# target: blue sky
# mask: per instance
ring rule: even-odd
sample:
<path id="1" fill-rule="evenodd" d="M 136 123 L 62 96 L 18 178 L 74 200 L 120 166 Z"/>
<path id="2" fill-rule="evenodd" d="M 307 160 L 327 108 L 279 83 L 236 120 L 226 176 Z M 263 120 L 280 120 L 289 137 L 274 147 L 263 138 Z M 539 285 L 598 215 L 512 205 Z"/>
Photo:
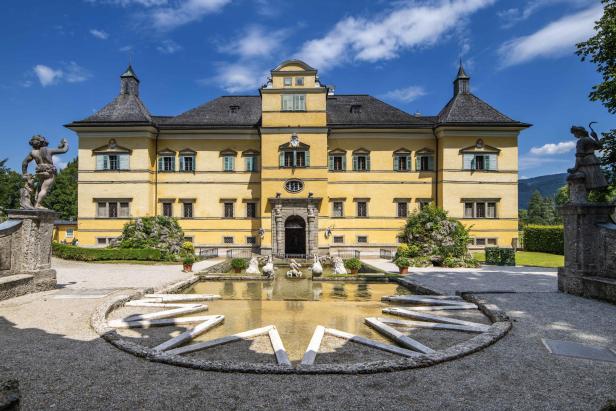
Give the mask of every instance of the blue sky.
<path id="1" fill-rule="evenodd" d="M 591 63 L 582 63 L 574 53 L 574 44 L 589 37 L 601 13 L 600 0 L 474 0 L 390 1 L 362 0 L 348 1 L 222 0 L 6 0 L 0 18 L 0 56 L 0 119 L 2 127 L 0 158 L 9 157 L 9 165 L 17 169 L 28 148 L 27 141 L 32 134 L 45 134 L 55 146 L 63 136 L 68 138 L 72 150 L 59 161 L 59 165 L 76 155 L 76 136 L 62 125 L 88 116 L 118 95 L 119 77 L 130 59 L 141 80 L 141 97 L 152 114 L 175 115 L 223 94 L 256 94 L 269 70 L 285 59 L 299 57 L 319 69 L 322 82 L 335 85 L 339 94 L 365 93 L 374 95 L 408 112 L 436 115 L 452 96 L 452 82 L 461 56 L 472 79 L 472 92 L 509 116 L 535 125 L 520 137 L 520 177 L 525 177 L 562 172 L 572 165 L 574 142 L 568 131 L 571 125 L 599 121 L 598 130 L 616 128 L 616 118 L 599 104 L 588 102 L 588 92 L 600 79 Z"/>

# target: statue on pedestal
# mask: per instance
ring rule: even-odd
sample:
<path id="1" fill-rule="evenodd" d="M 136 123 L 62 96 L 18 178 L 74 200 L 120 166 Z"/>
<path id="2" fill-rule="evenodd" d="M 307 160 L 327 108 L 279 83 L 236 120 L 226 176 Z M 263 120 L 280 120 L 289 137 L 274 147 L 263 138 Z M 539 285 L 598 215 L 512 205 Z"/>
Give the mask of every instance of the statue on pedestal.
<path id="1" fill-rule="evenodd" d="M 53 163 L 53 156 L 57 154 L 62 154 L 67 152 L 69 148 L 68 143 L 66 139 L 62 139 L 60 145 L 55 149 L 48 148 L 49 143 L 46 138 L 40 135 L 36 135 L 31 138 L 29 143 L 32 147 L 31 151 L 22 163 L 22 173 L 25 183 L 25 187 L 20 190 L 20 205 L 22 209 L 46 209 L 42 204 L 55 180 L 57 174 L 57 170 Z M 35 180 L 34 176 L 27 171 L 28 166 L 33 160 L 36 164 L 35 175 L 38 180 L 38 193 L 36 193 Z M 35 202 L 33 206 L 31 197 L 35 193 Z"/>
<path id="2" fill-rule="evenodd" d="M 567 178 L 570 191 L 570 201 L 574 203 L 585 203 L 587 200 L 587 195 L 589 190 L 606 188 L 608 184 L 602 171 L 600 162 L 594 153 L 602 148 L 601 141 L 596 133 L 592 128 L 593 121 L 588 125 L 591 130 L 590 136 L 585 127 L 575 126 L 571 126 L 571 132 L 578 140 L 576 146 L 576 162 L 574 167 L 568 170 L 569 174 Z"/>

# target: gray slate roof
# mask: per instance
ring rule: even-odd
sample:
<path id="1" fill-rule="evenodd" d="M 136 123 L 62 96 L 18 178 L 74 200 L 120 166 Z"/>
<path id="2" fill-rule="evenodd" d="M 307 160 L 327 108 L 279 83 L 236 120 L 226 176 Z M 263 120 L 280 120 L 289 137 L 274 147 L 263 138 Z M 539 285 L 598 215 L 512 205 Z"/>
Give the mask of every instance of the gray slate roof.
<path id="1" fill-rule="evenodd" d="M 111 122 L 134 123 L 151 123 L 152 117 L 143 103 L 138 96 L 130 94 L 120 94 L 110 103 L 105 106 L 95 114 L 82 120 L 78 123 L 107 123 Z"/>
<path id="2" fill-rule="evenodd" d="M 225 127 L 235 126 L 239 127 L 246 126 L 256 126 L 260 123 L 261 115 L 261 96 L 222 96 L 200 106 L 174 117 L 169 118 L 164 120 L 160 125 L 165 127 L 178 126 L 227 126 Z M 232 112 L 231 107 L 237 107 L 236 111 Z"/>
<path id="3" fill-rule="evenodd" d="M 418 126 L 433 127 L 433 122 L 424 117 L 411 115 L 396 108 L 374 97 L 367 95 L 334 95 L 327 98 L 327 119 L 328 125 L 333 127 L 368 126 L 384 127 L 387 126 Z M 359 106 L 359 112 L 352 111 L 350 107 Z"/>
<path id="4" fill-rule="evenodd" d="M 471 93 L 460 93 L 452 98 L 438 115 L 438 123 L 445 124 L 455 123 L 489 124 L 512 124 L 523 125 L 525 124 L 514 120 L 501 113 L 494 108 Z"/>

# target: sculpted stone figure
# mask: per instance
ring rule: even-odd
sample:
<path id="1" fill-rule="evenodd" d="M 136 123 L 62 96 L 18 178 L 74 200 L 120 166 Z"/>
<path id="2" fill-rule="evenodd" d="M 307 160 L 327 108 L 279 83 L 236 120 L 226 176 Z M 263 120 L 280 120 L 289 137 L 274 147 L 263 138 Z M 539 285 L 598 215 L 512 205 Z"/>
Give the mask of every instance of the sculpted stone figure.
<path id="1" fill-rule="evenodd" d="M 568 170 L 569 175 L 567 179 L 570 189 L 570 201 L 575 202 L 586 202 L 588 190 L 605 188 L 608 185 L 600 166 L 600 160 L 594 155 L 595 150 L 599 150 L 603 147 L 597 134 L 592 128 L 592 124 L 590 122 L 591 136 L 584 127 L 574 126 L 571 127 L 571 132 L 578 140 L 576 146 L 576 162 L 574 167 Z"/>
<path id="2" fill-rule="evenodd" d="M 260 274 L 258 264 L 259 266 L 258 258 L 254 256 L 250 259 L 249 263 L 249 267 L 246 270 L 246 274 Z"/>
<path id="3" fill-rule="evenodd" d="M 60 144 L 57 149 L 48 148 L 49 143 L 46 138 L 40 135 L 36 135 L 31 138 L 29 143 L 32 147 L 31 151 L 22 163 L 22 174 L 25 181 L 25 186 L 20 193 L 20 204 L 23 209 L 45 209 L 42 204 L 55 180 L 57 174 L 57 170 L 53 163 L 53 156 L 57 154 L 62 154 L 67 152 L 69 148 L 68 143 L 66 139 L 62 139 Z M 32 194 L 36 192 L 34 182 L 34 178 L 27 170 L 29 163 L 35 161 L 36 165 L 35 174 L 39 182 L 38 192 L 35 197 L 35 203 L 33 206 L 30 199 Z"/>
<path id="4" fill-rule="evenodd" d="M 337 256 L 336 257 L 332 257 L 332 263 L 334 267 L 334 273 L 338 275 L 339 275 L 349 274 L 344 266 L 344 263 L 341 257 Z"/>
<path id="5" fill-rule="evenodd" d="M 312 271 L 313 276 L 320 276 L 323 272 L 323 268 L 319 258 L 318 254 L 315 253 L 313 257 L 313 264 L 311 268 L 311 273 Z"/>
<path id="6" fill-rule="evenodd" d="M 267 258 L 266 264 L 264 266 L 262 270 L 263 271 L 263 275 L 271 279 L 274 275 L 275 269 L 274 270 L 273 258 L 270 254 Z"/>
<path id="7" fill-rule="evenodd" d="M 286 276 L 289 278 L 301 278 L 303 274 L 302 273 L 300 269 L 302 266 L 293 259 L 291 259 L 289 265 L 291 270 L 287 271 Z"/>

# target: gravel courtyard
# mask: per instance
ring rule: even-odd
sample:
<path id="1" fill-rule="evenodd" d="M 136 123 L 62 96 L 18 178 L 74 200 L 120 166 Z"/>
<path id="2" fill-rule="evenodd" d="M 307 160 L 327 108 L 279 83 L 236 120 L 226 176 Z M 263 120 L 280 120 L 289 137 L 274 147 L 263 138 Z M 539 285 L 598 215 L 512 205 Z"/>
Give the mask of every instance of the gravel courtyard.
<path id="1" fill-rule="evenodd" d="M 54 260 L 59 282 L 64 288 L 3 301 L 0 305 L 0 379 L 16 378 L 20 381 L 23 409 L 293 409 L 473 409 L 499 410 L 508 409 L 598 409 L 610 399 L 616 399 L 616 363 L 594 361 L 551 355 L 544 346 L 540 338 L 559 339 L 616 348 L 616 306 L 556 292 L 556 270 L 483 268 L 479 270 L 424 270 L 411 276 L 418 283 L 444 291 L 509 291 L 481 296 L 508 312 L 515 324 L 509 334 L 492 346 L 461 359 L 423 369 L 368 375 L 264 375 L 206 372 L 153 363 L 129 355 L 100 340 L 89 325 L 90 314 L 108 295 L 146 286 L 160 286 L 188 277 L 175 266 L 139 266 L 77 263 Z M 370 261 L 374 265 L 384 266 L 385 262 Z"/>

